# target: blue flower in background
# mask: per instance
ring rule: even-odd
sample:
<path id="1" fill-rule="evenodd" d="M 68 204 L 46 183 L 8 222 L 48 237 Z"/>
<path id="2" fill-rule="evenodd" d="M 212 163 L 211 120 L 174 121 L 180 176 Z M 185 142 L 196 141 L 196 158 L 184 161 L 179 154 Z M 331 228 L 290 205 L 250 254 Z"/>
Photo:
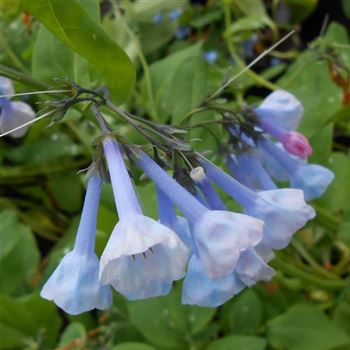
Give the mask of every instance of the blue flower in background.
<path id="1" fill-rule="evenodd" d="M 182 14 L 183 13 L 183 9 L 181 8 L 176 8 L 170 12 L 169 11 L 169 15 L 168 15 L 170 20 L 172 21 L 176 21 Z"/>
<path id="2" fill-rule="evenodd" d="M 99 268 L 99 261 L 97 256 L 94 251 L 95 247 L 96 223 L 101 187 L 101 178 L 97 175 L 93 175 L 89 180 L 79 227 L 74 247 L 72 251 L 65 255 L 56 269 L 43 287 L 40 294 L 45 299 L 52 300 L 61 308 L 66 312 L 74 315 L 94 309 L 106 309 L 110 307 L 112 302 L 112 294 L 109 286 L 102 286 L 98 280 Z"/>
<path id="3" fill-rule="evenodd" d="M 156 13 L 158 14 L 154 15 L 153 20 L 154 23 L 158 24 L 162 22 L 164 18 L 164 16 L 160 13 Z"/>
<path id="4" fill-rule="evenodd" d="M 12 101 L 6 97 L 0 97 L 0 132 L 1 134 L 11 130 L 32 120 L 35 118 L 35 113 L 29 105 L 23 102 L 19 101 Z M 0 95 L 13 95 L 14 91 L 13 86 L 11 80 L 0 76 Z M 12 137 L 16 138 L 24 136 L 28 128 L 29 127 L 24 127 L 20 129 L 15 131 L 14 131 L 9 134 Z"/>
<path id="5" fill-rule="evenodd" d="M 105 284 L 109 283 L 119 292 L 131 300 L 167 294 L 174 280 L 181 279 L 185 273 L 185 267 L 189 257 L 189 252 L 185 245 L 175 233 L 166 226 L 148 217 L 144 216 L 127 170 L 124 163 L 118 143 L 108 137 L 103 141 L 104 149 L 119 217 L 119 221 L 113 231 L 101 257 L 100 280 Z"/>
<path id="6" fill-rule="evenodd" d="M 218 57 L 218 52 L 214 50 L 212 50 L 210 51 L 204 52 L 203 54 L 203 58 L 209 63 L 215 63 L 218 59 L 219 55 Z"/>
<path id="7" fill-rule="evenodd" d="M 175 33 L 175 37 L 180 40 L 186 38 L 191 32 L 191 31 L 190 27 L 186 26 L 180 26 Z"/>

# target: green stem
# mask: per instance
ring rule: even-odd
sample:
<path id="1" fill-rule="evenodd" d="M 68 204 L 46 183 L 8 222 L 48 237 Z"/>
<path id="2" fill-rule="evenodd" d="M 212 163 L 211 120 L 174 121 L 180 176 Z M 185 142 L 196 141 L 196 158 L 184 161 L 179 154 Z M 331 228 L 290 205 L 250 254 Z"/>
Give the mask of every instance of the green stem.
<path id="1" fill-rule="evenodd" d="M 29 75 L 25 73 L 23 73 L 8 67 L 4 65 L 0 65 L 0 75 L 3 76 L 7 77 L 13 80 L 15 80 L 25 85 L 32 87 L 33 89 L 46 90 L 50 87 L 48 85 L 37 80 L 33 78 Z"/>
<path id="2" fill-rule="evenodd" d="M 336 290 L 343 289 L 347 284 L 346 282 L 341 280 L 337 281 L 331 281 L 314 276 L 309 274 L 298 268 L 297 268 L 290 263 L 283 261 L 280 257 L 275 257 L 272 263 L 273 266 L 280 270 L 298 278 L 303 281 L 307 284 L 324 289 L 329 290 Z"/>
<path id="3" fill-rule="evenodd" d="M 318 205 L 317 204 L 313 204 L 313 206 L 317 213 L 317 217 L 316 215 L 315 221 L 322 225 L 328 229 L 334 232 L 338 230 L 340 224 L 340 220 L 333 215 L 329 213 L 329 212 Z"/>
<path id="4" fill-rule="evenodd" d="M 121 13 L 118 7 L 115 7 L 119 18 L 126 31 L 135 44 L 137 50 L 137 54 L 139 58 L 144 74 L 147 90 L 149 101 L 151 116 L 154 121 L 159 121 L 160 119 L 157 110 L 155 100 L 152 83 L 151 73 L 146 59 L 143 52 L 140 42 L 138 38 L 129 27 L 127 22 L 124 17 Z"/>
<path id="5" fill-rule="evenodd" d="M 7 40 L 6 40 L 5 36 L 2 36 L 1 45 L 4 50 L 5 53 L 13 63 L 18 69 L 24 72 L 28 72 L 27 68 L 23 65 L 22 61 L 19 59 L 15 53 L 8 44 Z"/>
<path id="6" fill-rule="evenodd" d="M 338 277 L 334 275 L 330 272 L 321 267 L 314 259 L 306 250 L 297 240 L 292 240 L 292 245 L 298 252 L 306 261 L 315 272 L 317 272 L 327 278 L 336 279 L 340 280 L 339 279 Z"/>
<path id="7" fill-rule="evenodd" d="M 223 4 L 225 20 L 226 34 L 224 34 L 224 39 L 225 41 L 231 56 L 240 68 L 244 69 L 246 66 L 245 62 L 241 59 L 237 53 L 233 44 L 229 29 L 232 25 L 232 21 L 230 7 L 230 3 L 226 1 L 223 1 Z M 246 72 L 248 76 L 249 76 L 259 84 L 271 90 L 276 90 L 280 88 L 277 85 L 265 79 L 250 69 L 249 68 Z"/>

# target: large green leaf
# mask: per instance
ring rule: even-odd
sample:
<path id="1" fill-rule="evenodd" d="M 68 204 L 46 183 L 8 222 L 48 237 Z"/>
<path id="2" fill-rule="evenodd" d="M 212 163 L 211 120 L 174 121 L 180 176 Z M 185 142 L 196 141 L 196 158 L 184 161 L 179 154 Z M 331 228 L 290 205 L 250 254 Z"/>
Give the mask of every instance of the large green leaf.
<path id="1" fill-rule="evenodd" d="M 27 287 L 31 279 L 37 270 L 40 256 L 33 234 L 28 227 L 19 222 L 15 213 L 10 210 L 0 212 L 1 222 L 1 240 L 0 271 L 1 281 L 0 288 L 0 292 L 9 294 L 17 292 L 21 288 Z"/>
<path id="2" fill-rule="evenodd" d="M 52 83 L 52 79 L 56 77 L 64 78 L 68 78 L 84 86 L 88 86 L 90 84 L 89 73 L 89 66 L 87 61 L 79 55 L 75 53 L 46 28 L 45 26 L 41 24 L 34 45 L 32 56 L 32 73 L 35 78 L 47 81 Z M 84 0 L 78 0 L 81 5 L 95 22 L 99 22 L 100 13 L 99 8 L 99 1 L 97 0 L 88 1 Z"/>
<path id="3" fill-rule="evenodd" d="M 318 308 L 312 306 L 299 304 L 292 307 L 285 313 L 268 322 L 268 339 L 271 344 L 278 349 L 295 350 L 328 350 L 349 344 L 350 346 L 350 339 L 341 329 L 336 327 Z"/>
<path id="4" fill-rule="evenodd" d="M 123 343 L 116 346 L 111 350 L 155 350 L 154 348 L 146 344 L 130 342 L 131 343 Z"/>
<path id="5" fill-rule="evenodd" d="M 168 296 L 133 302 L 128 304 L 128 308 L 131 320 L 136 326 L 146 339 L 156 346 L 169 349 L 182 349 L 189 345 L 188 340 L 203 330 L 215 313 L 215 309 L 187 306 L 181 305 L 181 289 L 177 285 Z"/>
<path id="6" fill-rule="evenodd" d="M 260 337 L 246 336 L 232 335 L 234 336 L 228 336 L 218 340 L 212 343 L 206 350 L 231 350 L 235 349 L 250 350 L 264 350 L 266 346 L 266 340 Z"/>
<path id="7" fill-rule="evenodd" d="M 50 0 L 36 1 L 22 0 L 24 6 L 67 46 L 86 59 L 101 73 L 117 101 L 121 102 L 125 100 L 134 84 L 135 76 L 135 68 L 127 55 L 103 30 L 89 15 L 87 11 L 79 4 L 78 0 L 72 0 L 58 1 Z"/>
<path id="8" fill-rule="evenodd" d="M 14 299 L 1 294 L 0 299 L 1 306 L 0 321 L 0 349 L 7 349 L 12 348 L 19 349 L 23 349 L 26 342 L 30 340 L 38 339 L 39 335 L 42 339 L 44 344 L 49 345 L 53 348 L 61 323 L 56 307 L 53 303 L 45 300 L 36 295 L 31 295 L 18 299 Z"/>

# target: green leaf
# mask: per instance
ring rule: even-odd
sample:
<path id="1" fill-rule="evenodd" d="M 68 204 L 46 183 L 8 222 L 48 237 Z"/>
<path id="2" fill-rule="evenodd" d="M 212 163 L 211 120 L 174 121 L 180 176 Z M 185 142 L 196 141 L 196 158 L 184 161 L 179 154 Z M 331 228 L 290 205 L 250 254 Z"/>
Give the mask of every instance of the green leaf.
<path id="1" fill-rule="evenodd" d="M 158 114 L 162 116 L 164 122 L 171 116 L 175 124 L 182 120 L 183 116 L 198 105 L 205 96 L 207 79 L 206 72 L 206 67 L 205 63 L 201 57 L 201 44 L 198 44 L 177 52 L 151 65 L 151 72 L 152 82 Z M 145 85 L 143 80 L 143 93 L 145 101 L 147 101 L 147 92 L 145 92 Z"/>
<path id="2" fill-rule="evenodd" d="M 344 12 L 348 19 L 349 18 L 350 20 L 350 2 L 347 0 L 342 0 L 342 5 Z"/>
<path id="3" fill-rule="evenodd" d="M 57 201 L 61 208 L 69 212 L 75 212 L 80 210 L 82 199 L 82 190 L 79 175 L 73 172 L 69 171 L 67 172 L 57 173 L 50 176 L 49 181 L 49 185 L 53 195 L 56 201 Z"/>
<path id="4" fill-rule="evenodd" d="M 52 83 L 52 79 L 56 77 L 68 78 L 84 86 L 88 86 L 90 83 L 88 62 L 69 48 L 62 42 L 43 25 L 41 23 L 34 45 L 32 56 L 32 73 L 35 78 L 43 80 Z M 98 23 L 100 15 L 99 6 L 99 1 L 95 0 L 89 1 L 79 0 L 80 5 L 87 11 L 91 18 Z M 50 65 L 46 63 L 50 61 Z"/>
<path id="5" fill-rule="evenodd" d="M 223 338 L 213 342 L 206 350 L 231 350 L 235 349 L 250 350 L 264 350 L 266 346 L 266 340 L 260 337 L 246 336 L 232 335 L 234 336 L 227 336 Z"/>
<path id="6" fill-rule="evenodd" d="M 89 15 L 87 11 L 79 4 L 78 0 L 54 1 L 55 0 L 36 1 L 22 0 L 25 7 L 67 46 L 80 55 L 88 60 L 101 74 L 112 91 L 115 98 L 118 102 L 123 102 L 127 97 L 134 84 L 135 78 L 135 69 L 132 63 L 126 54 L 103 30 Z"/>
<path id="7" fill-rule="evenodd" d="M 146 344 L 130 342 L 128 343 L 123 343 L 118 345 L 112 348 L 114 349 L 111 350 L 154 350 L 156 349 Z"/>
<path id="8" fill-rule="evenodd" d="M 345 345 L 350 344 L 350 339 L 342 330 L 338 328 L 317 308 L 312 306 L 299 304 L 293 306 L 285 313 L 268 322 L 268 338 L 270 343 L 275 347 L 279 349 L 281 348 L 289 350 L 326 350 Z"/>
<path id="9" fill-rule="evenodd" d="M 216 310 L 211 308 L 203 308 L 181 305 L 181 290 L 178 284 L 168 296 L 148 299 L 129 303 L 128 308 L 131 320 L 147 340 L 156 346 L 171 349 L 181 349 L 189 345 L 186 340 L 191 338 L 195 335 L 202 331 L 212 318 Z"/>
<path id="10" fill-rule="evenodd" d="M 86 331 L 84 327 L 81 323 L 75 322 L 73 322 L 68 325 L 65 329 L 60 339 L 59 346 L 62 347 L 72 342 L 72 341 L 76 341 L 74 349 L 76 350 L 79 349 L 83 349 L 85 345 L 86 337 Z"/>
<path id="11" fill-rule="evenodd" d="M 198 107 L 205 97 L 207 90 L 207 84 L 206 65 L 201 56 L 194 56 L 186 59 L 173 73 L 173 78 L 166 92 L 165 98 L 164 104 L 166 109 L 169 110 L 172 115 L 172 122 L 176 125 L 180 124 L 186 114 L 195 108 Z"/>
<path id="12" fill-rule="evenodd" d="M 29 284 L 31 279 L 37 270 L 39 262 L 40 256 L 33 234 L 28 227 L 18 222 L 15 212 L 7 210 L 0 213 L 2 223 L 1 232 L 1 248 L 4 247 L 0 260 L 0 275 L 1 277 L 0 292 L 9 294 L 14 293 L 21 288 L 27 287 Z"/>
<path id="13" fill-rule="evenodd" d="M 42 337 L 44 344 L 53 346 L 56 340 L 61 323 L 57 310 L 54 304 L 41 298 L 37 295 L 31 295 L 16 299 L 1 295 L 0 332 L 0 349 L 6 349 L 14 347 L 22 349 L 26 341 L 37 339 L 38 336 Z"/>
<path id="14" fill-rule="evenodd" d="M 257 295 L 253 290 L 247 290 L 239 296 L 235 298 L 223 307 L 222 320 L 226 326 L 225 329 L 227 332 L 237 334 L 254 334 L 262 321 L 262 303 L 260 299 Z"/>

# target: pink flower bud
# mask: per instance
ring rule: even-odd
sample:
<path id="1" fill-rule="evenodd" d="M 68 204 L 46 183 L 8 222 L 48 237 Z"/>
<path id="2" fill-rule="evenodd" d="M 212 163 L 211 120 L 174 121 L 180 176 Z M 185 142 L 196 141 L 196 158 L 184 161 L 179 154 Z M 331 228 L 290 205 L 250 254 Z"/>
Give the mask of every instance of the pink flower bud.
<path id="1" fill-rule="evenodd" d="M 283 140 L 282 140 L 284 148 L 290 153 L 298 156 L 304 159 L 311 155 L 313 151 L 311 146 L 306 138 L 301 134 L 297 132 L 288 132 L 283 136 Z"/>

